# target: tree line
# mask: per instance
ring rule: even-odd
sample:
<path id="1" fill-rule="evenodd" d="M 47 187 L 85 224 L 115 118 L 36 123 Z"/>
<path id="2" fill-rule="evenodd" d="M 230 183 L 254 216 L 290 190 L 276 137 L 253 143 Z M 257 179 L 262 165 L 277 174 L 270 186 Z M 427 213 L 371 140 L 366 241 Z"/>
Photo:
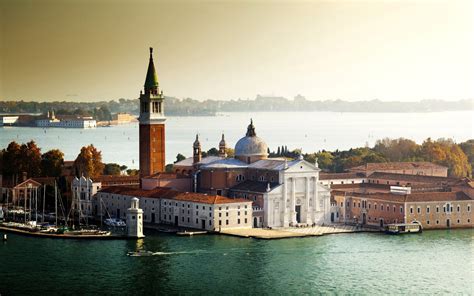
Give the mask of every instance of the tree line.
<path id="1" fill-rule="evenodd" d="M 320 168 L 329 172 L 343 172 L 349 168 L 365 164 L 366 163 L 383 162 L 427 161 L 448 167 L 448 175 L 454 177 L 471 177 L 474 169 L 474 140 L 469 140 L 463 143 L 457 144 L 451 139 L 443 139 L 433 140 L 429 138 L 425 140 L 422 144 L 418 144 L 412 140 L 403 138 L 393 139 L 385 138 L 387 139 L 378 140 L 372 148 L 367 147 L 355 148 L 343 151 L 337 150 L 332 152 L 323 150 L 315 153 L 311 153 L 303 154 L 305 160 L 314 163 L 316 159 Z"/>
<path id="2" fill-rule="evenodd" d="M 0 173 L 5 179 L 9 179 L 15 182 L 21 181 L 23 174 L 26 174 L 28 178 L 35 177 L 61 177 L 64 165 L 64 153 L 58 149 L 53 149 L 41 154 L 41 149 L 33 140 L 26 143 L 19 144 L 12 140 L 8 146 L 0 151 Z M 74 162 L 72 175 L 80 176 L 82 175 L 93 178 L 102 175 L 120 175 L 126 172 L 129 175 L 137 175 L 139 170 L 133 169 L 127 169 L 127 166 L 114 163 L 103 163 L 101 150 L 100 152 L 93 144 L 82 147 Z"/>
<path id="3" fill-rule="evenodd" d="M 312 163 L 317 160 L 319 167 L 325 172 L 343 172 L 350 168 L 368 163 L 380 162 L 427 161 L 448 167 L 448 175 L 454 177 L 471 177 L 474 169 L 474 140 L 470 140 L 457 144 L 451 139 L 443 139 L 433 140 L 429 138 L 420 144 L 406 138 L 391 139 L 387 138 L 377 141 L 374 147 L 363 147 L 331 151 L 322 150 L 314 153 L 303 153 L 304 159 Z M 26 173 L 28 177 L 39 177 L 43 176 L 54 177 L 60 177 L 64 163 L 64 153 L 57 149 L 51 149 L 43 154 L 34 141 L 20 144 L 13 141 L 4 149 L 0 150 L 0 172 L 4 177 L 19 180 L 22 174 Z M 92 178 L 102 175 L 120 175 L 125 173 L 129 175 L 138 175 L 138 170 L 114 163 L 103 163 L 101 151 L 91 144 L 82 148 L 74 161 L 73 174 L 77 176 L 85 175 Z M 301 154 L 301 150 L 297 149 L 289 151 L 286 146 L 279 146 L 276 151 L 268 151 L 270 157 L 279 157 L 296 158 Z M 213 148 L 202 152 L 203 156 L 218 156 L 218 148 Z M 234 157 L 234 151 L 229 147 L 226 152 L 229 157 Z M 178 154 L 176 162 L 186 159 L 182 154 Z M 172 171 L 173 164 L 167 164 L 166 171 Z"/>

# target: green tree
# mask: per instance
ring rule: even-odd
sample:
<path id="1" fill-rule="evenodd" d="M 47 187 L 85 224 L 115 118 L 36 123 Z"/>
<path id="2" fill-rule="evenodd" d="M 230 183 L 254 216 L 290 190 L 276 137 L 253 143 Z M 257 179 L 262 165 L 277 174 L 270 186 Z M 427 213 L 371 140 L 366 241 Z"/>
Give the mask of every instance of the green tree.
<path id="1" fill-rule="evenodd" d="M 208 156 L 217 156 L 219 155 L 219 151 L 215 148 L 212 148 L 208 150 L 207 153 Z"/>
<path id="2" fill-rule="evenodd" d="M 383 155 L 386 160 L 394 162 L 407 161 L 412 160 L 418 153 L 420 146 L 413 141 L 408 139 L 401 138 L 395 139 L 384 138 L 386 139 L 378 140 L 377 141 L 373 149 L 373 150 L 381 155 Z"/>
<path id="3" fill-rule="evenodd" d="M 187 158 L 183 155 L 179 153 L 178 153 L 176 157 L 176 159 L 175 163 L 179 162 L 186 159 Z"/>
<path id="4" fill-rule="evenodd" d="M 48 151 L 41 156 L 41 172 L 43 176 L 58 177 L 61 175 L 61 170 L 64 163 L 64 153 L 57 149 L 53 149 Z"/>
<path id="5" fill-rule="evenodd" d="M 172 164 L 167 164 L 165 167 L 165 172 L 169 173 L 173 172 L 173 169 L 174 165 Z"/>
<path id="6" fill-rule="evenodd" d="M 19 175 L 20 171 L 20 159 L 21 161 L 20 145 L 14 141 L 13 141 L 9 143 L 9 144 L 2 154 L 3 162 L 2 173 L 7 176 Z"/>
<path id="7" fill-rule="evenodd" d="M 121 173 L 120 165 L 115 163 L 109 163 L 105 164 L 103 172 L 104 175 L 120 175 Z"/>
<path id="8" fill-rule="evenodd" d="M 472 176 L 474 171 L 474 140 L 472 139 L 465 142 L 459 144 L 459 146 L 463 151 L 466 156 L 467 156 L 469 165 L 471 166 L 471 175 L 469 176 Z"/>
<path id="9" fill-rule="evenodd" d="M 126 171 L 129 176 L 135 176 L 139 174 L 139 171 L 136 169 L 127 169 Z"/>

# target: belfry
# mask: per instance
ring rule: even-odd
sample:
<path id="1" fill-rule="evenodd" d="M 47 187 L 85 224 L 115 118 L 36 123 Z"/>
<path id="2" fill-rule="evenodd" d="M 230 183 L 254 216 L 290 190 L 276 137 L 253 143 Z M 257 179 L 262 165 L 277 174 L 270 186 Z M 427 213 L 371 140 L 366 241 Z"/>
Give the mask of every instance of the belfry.
<path id="1" fill-rule="evenodd" d="M 159 88 L 158 77 L 155 68 L 153 58 L 153 48 L 150 47 L 150 54 L 148 67 L 144 87 L 144 91 L 140 93 L 139 140 L 139 168 L 141 177 L 149 176 L 160 172 L 164 172 L 165 168 L 165 121 L 163 101 L 164 99 L 163 92 Z"/>

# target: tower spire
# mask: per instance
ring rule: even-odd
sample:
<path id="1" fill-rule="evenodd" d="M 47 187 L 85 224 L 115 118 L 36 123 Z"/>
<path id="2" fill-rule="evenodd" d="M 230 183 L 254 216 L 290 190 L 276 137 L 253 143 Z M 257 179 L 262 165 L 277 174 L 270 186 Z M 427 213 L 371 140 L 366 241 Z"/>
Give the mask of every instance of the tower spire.
<path id="1" fill-rule="evenodd" d="M 153 59 L 153 49 L 154 48 L 150 47 L 150 53 L 149 64 L 148 66 L 144 88 L 146 94 L 148 93 L 156 95 L 158 94 L 158 86 L 159 86 L 157 73 L 156 72 Z"/>

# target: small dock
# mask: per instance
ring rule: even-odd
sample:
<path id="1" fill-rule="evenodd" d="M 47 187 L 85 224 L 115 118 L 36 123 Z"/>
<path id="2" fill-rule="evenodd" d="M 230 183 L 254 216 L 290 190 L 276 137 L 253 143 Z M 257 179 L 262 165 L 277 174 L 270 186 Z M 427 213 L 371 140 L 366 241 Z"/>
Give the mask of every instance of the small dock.
<path id="1" fill-rule="evenodd" d="M 90 234 L 92 235 L 83 234 L 77 235 L 79 234 L 61 234 L 49 233 L 33 232 L 25 230 L 10 227 L 0 226 L 0 231 L 17 234 L 35 237 L 49 238 L 64 239 L 75 239 L 98 240 L 114 240 L 123 239 L 121 240 L 130 239 L 134 238 L 123 235 L 96 235 Z"/>

